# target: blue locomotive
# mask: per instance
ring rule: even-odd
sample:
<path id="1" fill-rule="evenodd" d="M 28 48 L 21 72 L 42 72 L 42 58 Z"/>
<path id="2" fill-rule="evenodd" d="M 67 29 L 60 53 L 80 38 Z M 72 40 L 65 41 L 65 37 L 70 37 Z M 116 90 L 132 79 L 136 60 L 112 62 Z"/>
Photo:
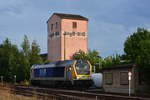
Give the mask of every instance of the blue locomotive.
<path id="1" fill-rule="evenodd" d="M 92 70 L 92 66 L 91 65 L 88 61 L 84 60 L 67 60 L 63 61 L 59 61 L 46 64 L 33 65 L 31 68 L 30 75 L 31 76 L 30 78 L 31 84 L 36 85 L 41 85 L 53 87 L 62 86 L 69 86 L 84 87 L 88 88 L 89 87 L 92 85 L 91 74 Z"/>

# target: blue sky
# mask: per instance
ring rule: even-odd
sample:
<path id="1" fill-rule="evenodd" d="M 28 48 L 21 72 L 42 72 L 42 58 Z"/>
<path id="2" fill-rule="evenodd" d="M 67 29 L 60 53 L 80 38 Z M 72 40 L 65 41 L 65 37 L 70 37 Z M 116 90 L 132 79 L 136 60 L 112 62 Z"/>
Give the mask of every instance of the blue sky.
<path id="1" fill-rule="evenodd" d="M 21 45 L 23 38 L 23 37 L 26 33 L 31 43 L 34 39 L 37 40 L 37 41 L 41 48 L 41 52 L 44 53 L 48 52 L 47 51 L 47 27 L 46 22 L 47 20 L 54 12 L 63 13 L 79 14 L 89 18 L 89 49 L 93 50 L 94 49 L 99 51 L 101 56 L 107 56 L 112 55 L 116 53 L 122 54 L 123 52 L 123 46 L 124 42 L 128 36 L 132 34 L 135 30 L 136 32 L 137 27 L 143 27 L 149 29 L 150 29 L 150 8 L 149 3 L 150 5 L 150 0 L 0 0 L 0 44 L 7 37 L 11 39 L 12 43 L 16 44 L 19 46 Z"/>

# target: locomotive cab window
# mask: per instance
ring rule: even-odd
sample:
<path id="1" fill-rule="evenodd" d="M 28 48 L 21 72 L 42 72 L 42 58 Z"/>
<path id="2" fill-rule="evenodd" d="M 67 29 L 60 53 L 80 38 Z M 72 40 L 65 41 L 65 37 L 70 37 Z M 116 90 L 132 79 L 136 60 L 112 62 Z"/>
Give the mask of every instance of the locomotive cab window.
<path id="1" fill-rule="evenodd" d="M 58 22 L 56 22 L 55 27 L 56 30 L 58 27 Z"/>
<path id="2" fill-rule="evenodd" d="M 85 61 L 79 60 L 79 62 L 78 60 L 76 64 L 75 67 L 76 65 L 76 70 L 78 75 L 89 75 L 90 73 L 90 66 L 87 61 Z"/>

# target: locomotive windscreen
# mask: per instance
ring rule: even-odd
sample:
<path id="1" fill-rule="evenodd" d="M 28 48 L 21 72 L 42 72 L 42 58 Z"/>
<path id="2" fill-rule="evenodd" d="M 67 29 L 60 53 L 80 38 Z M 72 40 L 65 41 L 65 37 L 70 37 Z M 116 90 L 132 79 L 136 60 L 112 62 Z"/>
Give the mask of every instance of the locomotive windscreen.
<path id="1" fill-rule="evenodd" d="M 90 66 L 88 62 L 84 60 L 78 60 L 75 66 L 76 68 L 77 74 L 80 75 L 89 75 L 90 73 Z"/>

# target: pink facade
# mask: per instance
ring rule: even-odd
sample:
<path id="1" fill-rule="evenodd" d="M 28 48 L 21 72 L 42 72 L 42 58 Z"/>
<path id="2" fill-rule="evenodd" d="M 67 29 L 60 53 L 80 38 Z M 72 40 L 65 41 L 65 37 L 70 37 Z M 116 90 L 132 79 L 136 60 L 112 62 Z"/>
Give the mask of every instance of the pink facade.
<path id="1" fill-rule="evenodd" d="M 48 27 L 48 60 L 54 61 L 63 60 L 67 60 L 71 59 L 72 55 L 80 50 L 87 52 L 88 48 L 88 40 L 87 36 L 88 26 L 88 20 L 73 18 L 67 18 L 65 15 L 65 18 L 61 18 L 63 17 L 58 15 L 53 14 L 50 18 L 47 23 Z M 75 16 L 71 15 L 72 16 L 74 17 Z"/>

